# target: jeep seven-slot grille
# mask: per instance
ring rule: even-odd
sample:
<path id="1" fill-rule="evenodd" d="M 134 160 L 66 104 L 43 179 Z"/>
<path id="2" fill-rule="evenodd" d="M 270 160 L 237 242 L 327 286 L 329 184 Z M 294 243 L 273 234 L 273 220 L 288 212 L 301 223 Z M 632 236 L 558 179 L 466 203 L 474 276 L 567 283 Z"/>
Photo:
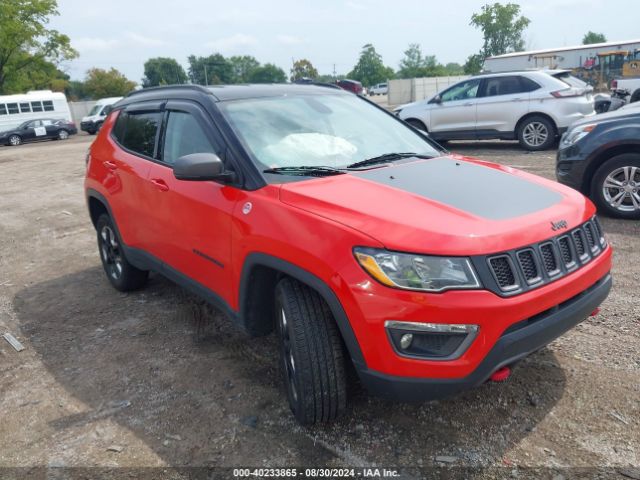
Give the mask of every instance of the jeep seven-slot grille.
<path id="1" fill-rule="evenodd" d="M 549 283 L 580 267 L 599 255 L 604 250 L 606 243 L 601 227 L 595 217 L 571 231 L 537 244 L 526 246 L 520 249 L 487 257 L 489 269 L 500 291 L 505 294 L 514 294 Z"/>

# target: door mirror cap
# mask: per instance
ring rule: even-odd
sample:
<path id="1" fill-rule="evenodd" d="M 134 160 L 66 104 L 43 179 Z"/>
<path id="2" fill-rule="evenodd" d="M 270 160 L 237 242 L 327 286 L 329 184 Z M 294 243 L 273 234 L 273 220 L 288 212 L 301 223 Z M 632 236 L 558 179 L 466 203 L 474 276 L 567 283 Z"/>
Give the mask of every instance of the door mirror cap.
<path id="1" fill-rule="evenodd" d="M 430 102 L 431 103 L 441 104 L 442 103 L 442 99 L 440 95 L 436 95 L 435 98 L 434 96 Z"/>
<path id="2" fill-rule="evenodd" d="M 173 169 L 175 178 L 179 180 L 196 181 L 231 181 L 234 176 L 232 172 L 226 172 L 222 161 L 216 154 L 210 153 L 195 153 L 180 157 L 176 161 Z"/>

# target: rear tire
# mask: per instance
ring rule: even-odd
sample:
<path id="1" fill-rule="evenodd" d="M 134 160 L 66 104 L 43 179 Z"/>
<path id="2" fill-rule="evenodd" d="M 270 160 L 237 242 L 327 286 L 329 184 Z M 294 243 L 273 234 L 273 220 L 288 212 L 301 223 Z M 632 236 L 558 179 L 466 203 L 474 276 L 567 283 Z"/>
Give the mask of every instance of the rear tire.
<path id="1" fill-rule="evenodd" d="M 531 151 L 540 151 L 548 149 L 555 143 L 556 131 L 554 124 L 548 118 L 539 115 L 535 115 L 525 119 L 518 127 L 516 134 L 520 144 L 525 149 Z"/>
<path id="2" fill-rule="evenodd" d="M 14 135 L 11 135 L 8 140 L 8 145 L 13 146 L 18 146 L 22 144 L 22 138 L 18 135 Z"/>
<path id="3" fill-rule="evenodd" d="M 640 89 L 637 89 L 632 95 L 630 99 L 630 103 L 634 103 L 635 102 L 640 101 Z"/>
<path id="4" fill-rule="evenodd" d="M 106 275 L 111 284 L 119 291 L 126 292 L 138 289 L 145 285 L 147 281 L 149 272 L 135 267 L 126 259 L 120 238 L 110 216 L 106 214 L 101 214 L 96 224 L 97 238 L 100 256 L 103 266 Z"/>
<path id="5" fill-rule="evenodd" d="M 591 187 L 592 197 L 599 210 L 613 217 L 628 219 L 640 219 L 640 154 L 634 153 L 628 153 L 613 157 L 605 162 L 596 172 L 593 178 Z"/>
<path id="6" fill-rule="evenodd" d="M 337 326 L 327 304 L 316 291 L 297 281 L 290 278 L 284 278 L 276 285 L 276 318 L 280 344 L 280 355 L 290 408 L 300 424 L 307 425 L 332 421 L 346 410 L 347 388 L 344 348 Z"/>

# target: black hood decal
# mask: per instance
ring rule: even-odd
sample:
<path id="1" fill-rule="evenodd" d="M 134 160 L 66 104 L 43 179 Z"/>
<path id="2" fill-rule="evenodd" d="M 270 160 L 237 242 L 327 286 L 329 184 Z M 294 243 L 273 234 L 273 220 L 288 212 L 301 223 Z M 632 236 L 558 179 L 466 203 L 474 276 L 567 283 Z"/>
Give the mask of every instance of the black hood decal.
<path id="1" fill-rule="evenodd" d="M 469 213 L 473 215 L 493 220 L 503 220 L 529 214 L 549 207 L 561 201 L 562 197 L 559 193 L 545 187 L 510 174 L 488 167 L 447 157 L 408 163 L 392 167 L 369 170 L 355 175 L 361 178 L 380 183 L 427 198 Z"/>

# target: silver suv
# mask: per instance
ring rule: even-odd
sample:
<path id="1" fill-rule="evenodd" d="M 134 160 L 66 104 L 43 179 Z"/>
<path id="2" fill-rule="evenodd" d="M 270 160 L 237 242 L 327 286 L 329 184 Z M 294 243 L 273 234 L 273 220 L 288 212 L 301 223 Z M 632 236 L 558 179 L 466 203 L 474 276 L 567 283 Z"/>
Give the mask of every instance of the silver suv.
<path id="1" fill-rule="evenodd" d="M 538 70 L 479 75 L 457 83 L 431 98 L 398 107 L 394 113 L 416 128 L 428 132 L 435 140 L 518 139 L 522 147 L 528 150 L 543 150 L 549 148 L 571 123 L 595 114 L 591 87 L 565 70 Z"/>

